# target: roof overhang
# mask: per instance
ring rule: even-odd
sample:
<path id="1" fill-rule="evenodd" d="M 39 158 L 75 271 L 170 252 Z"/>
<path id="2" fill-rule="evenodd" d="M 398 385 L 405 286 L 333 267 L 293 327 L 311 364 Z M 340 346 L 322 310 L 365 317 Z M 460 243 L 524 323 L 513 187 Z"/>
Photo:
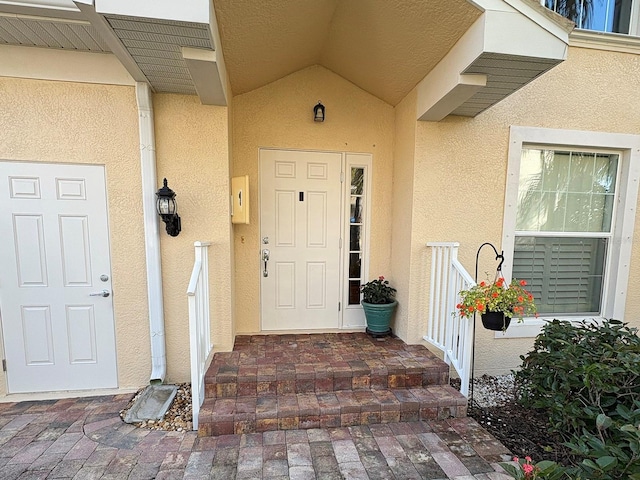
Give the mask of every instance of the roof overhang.
<path id="1" fill-rule="evenodd" d="M 519 0 L 469 0 L 484 12 L 450 51 L 426 77 L 418 84 L 417 119 L 425 121 L 438 121 L 450 114 L 473 117 L 500 101 L 566 59 L 570 34 L 573 24 L 545 9 L 535 2 Z"/>

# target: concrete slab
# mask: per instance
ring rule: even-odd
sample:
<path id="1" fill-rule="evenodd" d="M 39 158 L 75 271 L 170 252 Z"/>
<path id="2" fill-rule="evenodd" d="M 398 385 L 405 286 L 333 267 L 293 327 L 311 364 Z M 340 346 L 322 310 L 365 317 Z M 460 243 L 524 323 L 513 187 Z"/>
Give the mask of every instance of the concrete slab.
<path id="1" fill-rule="evenodd" d="M 173 385 L 149 385 L 138 397 L 125 416 L 124 421 L 127 423 L 135 423 L 147 420 L 159 420 L 163 418 L 176 395 L 177 391 L 177 386 Z"/>

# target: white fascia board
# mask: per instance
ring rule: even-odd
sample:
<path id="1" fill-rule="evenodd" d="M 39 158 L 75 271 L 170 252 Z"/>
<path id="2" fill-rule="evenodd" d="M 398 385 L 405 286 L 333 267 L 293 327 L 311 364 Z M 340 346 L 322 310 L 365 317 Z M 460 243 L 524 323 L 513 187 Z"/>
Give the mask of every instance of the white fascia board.
<path id="1" fill-rule="evenodd" d="M 45 48 L 4 45 L 0 45 L 0 76 L 9 77 L 85 83 L 134 86 L 135 81 L 114 55 L 105 53 L 94 53 Z"/>
<path id="2" fill-rule="evenodd" d="M 187 47 L 182 47 L 182 56 L 185 62 L 195 86 L 196 91 L 202 104 L 207 105 L 227 106 L 226 92 L 224 86 L 226 82 L 223 81 L 217 60 L 217 52 L 209 50 L 199 49 Z"/>
<path id="3" fill-rule="evenodd" d="M 69 11 L 77 11 L 77 8 L 72 0 L 22 0 L 18 1 L 6 0 L 0 0 L 0 6 L 6 5 L 18 7 L 41 8 L 45 9 Z"/>
<path id="4" fill-rule="evenodd" d="M 531 20 L 536 24 L 553 35 L 566 42 L 569 34 L 576 25 L 569 20 L 539 4 L 536 0 L 466 0 L 470 3 L 483 12 L 491 11 L 498 12 L 520 13 Z"/>
<path id="5" fill-rule="evenodd" d="M 173 0 L 95 0 L 96 11 L 101 14 L 108 14 L 159 19 L 173 21 L 179 21 L 201 23 L 209 23 L 210 17 L 209 4 L 210 0 L 183 0 L 179 1 Z"/>
<path id="6" fill-rule="evenodd" d="M 225 98 L 225 102 L 228 100 L 230 92 L 227 91 L 229 83 L 228 80 L 226 65 L 221 44 L 221 40 L 216 16 L 213 1 L 210 2 L 210 22 L 209 20 L 210 37 L 213 47 L 216 52 L 216 60 L 219 78 L 222 85 L 222 89 Z"/>
<path id="7" fill-rule="evenodd" d="M 455 89 L 461 92 L 460 88 L 465 76 L 461 74 L 484 50 L 486 27 L 485 28 L 486 13 L 479 17 L 474 23 L 454 46 L 450 51 L 417 86 L 417 120 L 425 120 L 440 119 L 449 114 L 468 99 L 454 93 Z M 442 107 L 446 104 L 450 111 L 445 113 Z M 457 105 L 451 100 L 456 99 L 460 101 Z M 449 96 L 446 102 L 444 99 Z"/>
<path id="8" fill-rule="evenodd" d="M 486 86 L 487 80 L 487 76 L 482 74 L 464 74 L 459 76 L 459 80 L 452 88 L 440 98 L 431 100 L 432 104 L 424 114 L 418 119 L 424 121 L 440 121 L 478 92 L 482 87 Z"/>
<path id="9" fill-rule="evenodd" d="M 486 31 L 484 49 L 487 52 L 521 56 L 562 60 L 566 59 L 568 48 L 569 36 L 566 32 L 563 40 L 543 29 L 536 23 L 527 17 L 517 12 L 486 12 Z"/>

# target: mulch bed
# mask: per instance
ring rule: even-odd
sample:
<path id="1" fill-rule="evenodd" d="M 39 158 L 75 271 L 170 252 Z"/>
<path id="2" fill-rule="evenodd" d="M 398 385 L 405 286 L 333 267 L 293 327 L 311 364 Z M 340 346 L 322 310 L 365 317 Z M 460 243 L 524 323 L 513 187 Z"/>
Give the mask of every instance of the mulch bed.
<path id="1" fill-rule="evenodd" d="M 551 432 L 547 416 L 543 412 L 523 407 L 514 398 L 504 401 L 502 405 L 493 407 L 483 407 L 476 405 L 471 406 L 468 414 L 509 449 L 516 456 L 522 458 L 529 456 L 536 462 L 543 460 L 550 460 L 567 466 L 576 461 L 567 447 L 563 445 L 564 440 L 557 434 Z"/>

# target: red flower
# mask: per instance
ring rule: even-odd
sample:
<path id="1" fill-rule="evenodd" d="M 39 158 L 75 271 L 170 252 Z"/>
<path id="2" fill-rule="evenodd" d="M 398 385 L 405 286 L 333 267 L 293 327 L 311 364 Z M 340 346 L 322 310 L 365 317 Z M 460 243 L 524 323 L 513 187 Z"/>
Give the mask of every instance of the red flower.
<path id="1" fill-rule="evenodd" d="M 528 283 L 524 280 L 520 280 L 520 282 L 519 282 L 521 286 L 526 286 L 527 284 Z"/>
<path id="2" fill-rule="evenodd" d="M 493 292 L 492 295 L 493 298 L 496 298 L 500 295 L 496 292 Z"/>
<path id="3" fill-rule="evenodd" d="M 378 280 L 381 281 L 385 280 L 384 279 L 384 276 L 379 276 Z"/>
<path id="4" fill-rule="evenodd" d="M 480 281 L 480 286 L 483 287 L 487 286 L 486 285 L 486 284 L 483 280 L 481 283 Z"/>
<path id="5" fill-rule="evenodd" d="M 521 296 L 519 296 L 518 299 L 519 302 L 523 302 L 524 300 L 525 299 Z"/>
<path id="6" fill-rule="evenodd" d="M 500 287 L 502 287 L 504 282 L 504 279 L 503 278 L 499 278 L 496 282 L 496 285 Z"/>

